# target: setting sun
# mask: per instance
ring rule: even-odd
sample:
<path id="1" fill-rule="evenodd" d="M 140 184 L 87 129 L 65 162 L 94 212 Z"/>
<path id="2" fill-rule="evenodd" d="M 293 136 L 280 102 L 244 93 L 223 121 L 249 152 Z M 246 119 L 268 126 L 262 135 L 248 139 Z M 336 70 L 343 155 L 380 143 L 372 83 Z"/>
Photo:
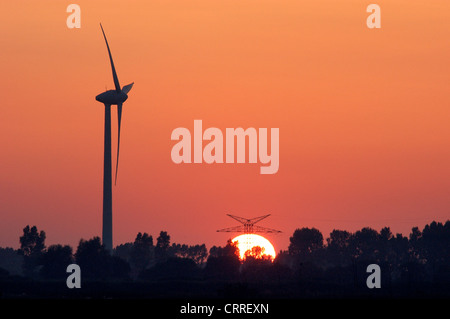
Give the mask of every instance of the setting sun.
<path id="1" fill-rule="evenodd" d="M 273 246 L 270 241 L 263 237 L 259 235 L 253 234 L 244 234 L 236 237 L 232 239 L 232 243 L 237 242 L 237 247 L 239 248 L 240 258 L 245 260 L 246 253 L 251 255 L 254 247 L 261 247 L 261 251 L 256 253 L 260 255 L 267 255 L 274 259 L 276 255 L 275 250 Z"/>

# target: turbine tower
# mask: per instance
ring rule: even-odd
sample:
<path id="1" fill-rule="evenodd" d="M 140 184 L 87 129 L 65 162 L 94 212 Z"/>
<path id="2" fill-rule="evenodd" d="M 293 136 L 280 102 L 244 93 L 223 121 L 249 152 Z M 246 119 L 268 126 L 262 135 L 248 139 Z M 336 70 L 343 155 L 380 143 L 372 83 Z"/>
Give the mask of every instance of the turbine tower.
<path id="1" fill-rule="evenodd" d="M 236 220 L 243 225 L 232 227 L 217 230 L 217 232 L 238 232 L 246 234 L 263 233 L 281 233 L 281 231 L 269 228 L 259 226 L 255 226 L 255 224 L 264 219 L 270 216 L 270 214 L 250 219 L 245 218 L 229 214 L 226 215 Z"/>
<path id="2" fill-rule="evenodd" d="M 117 177 L 119 154 L 122 107 L 123 103 L 127 100 L 129 92 L 133 86 L 134 82 L 121 88 L 119 82 L 106 36 L 101 24 L 100 24 L 104 39 L 105 39 L 110 61 L 115 88 L 115 90 L 108 90 L 96 96 L 96 100 L 104 104 L 105 108 L 104 144 L 104 158 L 103 181 L 103 216 L 102 239 L 102 243 L 109 252 L 112 252 L 113 247 L 112 226 L 112 176 L 111 153 L 111 105 L 117 105 L 118 117 L 118 131 L 117 154 L 116 166 L 115 183 L 117 182 Z"/>

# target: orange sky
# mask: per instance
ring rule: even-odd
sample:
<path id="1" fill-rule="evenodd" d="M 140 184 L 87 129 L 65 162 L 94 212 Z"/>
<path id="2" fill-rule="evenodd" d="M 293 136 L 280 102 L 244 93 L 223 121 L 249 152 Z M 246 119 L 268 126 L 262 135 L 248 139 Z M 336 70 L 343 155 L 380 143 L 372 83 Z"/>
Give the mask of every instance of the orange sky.
<path id="1" fill-rule="evenodd" d="M 317 227 L 326 237 L 333 228 L 352 231 L 368 226 L 378 229 L 385 225 L 408 236 L 411 227 L 450 218 L 450 97 L 448 93 L 450 79 L 449 0 L 422 1 L 416 0 L 377 1 L 382 11 L 382 29 L 370 30 L 366 25 L 368 1 L 248 0 L 244 1 L 206 0 L 75 1 L 82 9 L 82 28 L 74 31 L 66 27 L 68 1 L 29 0 L 4 2 L 0 14 L 1 64 L 0 169 L 0 246 L 18 247 L 22 228 L 30 223 L 47 232 L 47 244 L 61 243 L 76 246 L 79 240 L 101 235 L 103 140 L 103 105 L 95 101 L 95 96 L 113 85 L 107 53 L 99 25 L 101 21 L 108 37 L 121 85 L 136 82 L 124 107 L 118 185 L 113 188 L 114 245 L 135 240 L 136 232 L 148 232 L 156 238 L 160 230 L 167 230 L 175 243 L 223 245 L 228 237 L 214 230 L 238 224 L 224 214 L 229 213 L 250 218 L 268 213 L 273 215 L 259 225 L 282 230 L 283 234 L 269 237 L 277 250 L 286 249 L 294 228 Z M 259 175 L 259 164 L 201 164 L 175 165 L 170 158 L 172 129 L 183 126 L 193 130 L 193 119 L 203 119 L 203 127 L 275 127 L 280 128 L 280 169 L 276 175 Z M 113 106 L 113 160 L 115 154 L 116 114 Z"/>

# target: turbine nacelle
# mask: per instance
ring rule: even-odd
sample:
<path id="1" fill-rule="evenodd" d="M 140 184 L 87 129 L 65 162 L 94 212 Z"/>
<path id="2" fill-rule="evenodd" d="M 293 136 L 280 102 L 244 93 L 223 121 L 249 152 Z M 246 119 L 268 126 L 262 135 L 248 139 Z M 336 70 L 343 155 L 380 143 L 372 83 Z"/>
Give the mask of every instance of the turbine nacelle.
<path id="1" fill-rule="evenodd" d="M 108 90 L 96 96 L 96 100 L 107 105 L 117 105 L 121 104 L 127 100 L 128 96 L 125 92 L 122 91 L 118 92 L 115 90 Z"/>

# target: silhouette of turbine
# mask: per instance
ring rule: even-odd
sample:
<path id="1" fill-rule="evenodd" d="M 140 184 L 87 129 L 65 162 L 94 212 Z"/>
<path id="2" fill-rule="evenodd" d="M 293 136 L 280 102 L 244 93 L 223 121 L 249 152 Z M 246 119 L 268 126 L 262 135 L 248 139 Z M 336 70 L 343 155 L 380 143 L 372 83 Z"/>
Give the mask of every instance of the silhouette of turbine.
<path id="1" fill-rule="evenodd" d="M 119 156 L 120 136 L 121 128 L 122 106 L 128 97 L 128 93 L 131 89 L 134 83 L 134 82 L 125 86 L 121 89 L 106 36 L 101 23 L 100 25 L 106 44 L 109 56 L 115 88 L 115 90 L 108 90 L 96 96 L 96 100 L 104 104 L 105 106 L 104 148 L 104 165 L 103 188 L 103 218 L 102 241 L 108 251 L 112 252 L 113 247 L 112 232 L 112 178 L 111 155 L 111 105 L 117 105 L 118 117 L 118 131 L 117 154 L 116 166 L 115 183 L 117 182 L 117 176 Z"/>
<path id="2" fill-rule="evenodd" d="M 246 234 L 261 233 L 281 233 L 281 231 L 269 228 L 259 226 L 255 226 L 256 223 L 270 216 L 270 214 L 250 219 L 245 218 L 229 214 L 226 215 L 230 217 L 244 225 L 232 227 L 217 230 L 217 232 L 238 232 Z"/>

